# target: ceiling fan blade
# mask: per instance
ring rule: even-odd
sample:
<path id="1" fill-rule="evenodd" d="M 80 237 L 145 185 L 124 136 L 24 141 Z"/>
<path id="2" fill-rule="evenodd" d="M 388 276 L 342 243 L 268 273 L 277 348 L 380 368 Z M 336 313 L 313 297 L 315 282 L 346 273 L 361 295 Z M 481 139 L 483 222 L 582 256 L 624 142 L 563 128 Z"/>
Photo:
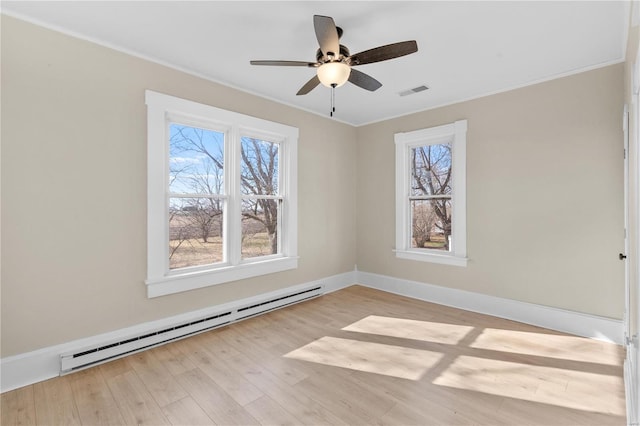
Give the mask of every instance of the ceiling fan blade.
<path id="1" fill-rule="evenodd" d="M 310 62 L 298 61 L 275 60 L 251 60 L 249 64 L 254 65 L 279 66 L 294 66 L 315 67 L 319 64 Z"/>
<path id="2" fill-rule="evenodd" d="M 330 17 L 318 15 L 314 15 L 314 27 L 317 39 L 321 50 L 326 57 L 330 52 L 336 58 L 339 56 L 340 50 L 338 30 L 337 29 L 334 20 Z"/>
<path id="3" fill-rule="evenodd" d="M 315 76 L 309 80 L 297 93 L 296 95 L 304 95 L 308 93 L 321 83 L 317 75 L 313 75 Z"/>
<path id="4" fill-rule="evenodd" d="M 354 66 L 377 62 L 395 58 L 417 52 L 418 49 L 416 40 L 410 40 L 412 41 L 407 41 L 395 43 L 370 49 L 350 56 L 350 64 Z"/>
<path id="5" fill-rule="evenodd" d="M 379 81 L 368 75 L 357 70 L 352 68 L 350 74 L 348 81 L 356 85 L 357 86 L 370 91 L 374 91 L 380 88 L 383 85 Z"/>

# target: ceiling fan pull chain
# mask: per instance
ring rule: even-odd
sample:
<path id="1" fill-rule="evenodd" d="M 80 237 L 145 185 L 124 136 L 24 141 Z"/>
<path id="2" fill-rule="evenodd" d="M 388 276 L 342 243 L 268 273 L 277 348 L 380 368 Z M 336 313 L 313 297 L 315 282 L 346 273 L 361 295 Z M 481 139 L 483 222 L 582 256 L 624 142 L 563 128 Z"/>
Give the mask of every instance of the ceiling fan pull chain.
<path id="1" fill-rule="evenodd" d="M 331 106 L 330 117 L 333 117 L 333 113 L 335 112 L 335 92 L 336 84 L 332 84 L 331 87 Z"/>

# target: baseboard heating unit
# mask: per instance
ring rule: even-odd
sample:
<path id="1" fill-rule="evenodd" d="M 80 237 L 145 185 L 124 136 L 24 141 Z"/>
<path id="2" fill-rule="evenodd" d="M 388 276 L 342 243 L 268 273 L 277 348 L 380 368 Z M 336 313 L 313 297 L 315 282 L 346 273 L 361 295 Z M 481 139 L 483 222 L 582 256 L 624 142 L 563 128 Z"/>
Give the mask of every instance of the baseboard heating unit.
<path id="1" fill-rule="evenodd" d="M 62 375 L 84 369 L 156 346 L 210 330 L 277 309 L 319 296 L 324 292 L 322 286 L 318 285 L 286 294 L 268 295 L 262 300 L 258 298 L 251 298 L 250 302 L 239 302 L 237 307 L 235 306 L 210 315 L 160 329 L 146 332 L 136 336 L 131 336 L 119 341 L 106 342 L 90 347 L 60 355 L 61 366 L 60 373 Z"/>

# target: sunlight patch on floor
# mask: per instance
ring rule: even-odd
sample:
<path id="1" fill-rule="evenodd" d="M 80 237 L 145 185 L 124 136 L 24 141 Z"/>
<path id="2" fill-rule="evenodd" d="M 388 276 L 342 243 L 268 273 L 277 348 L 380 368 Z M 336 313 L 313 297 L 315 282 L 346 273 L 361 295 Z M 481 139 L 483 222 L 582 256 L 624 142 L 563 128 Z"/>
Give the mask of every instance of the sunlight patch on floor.
<path id="1" fill-rule="evenodd" d="M 457 344 L 474 328 L 471 326 L 466 326 L 436 322 L 423 321 L 379 316 L 371 315 L 341 329 L 347 331 L 364 333 L 416 340 L 447 344 Z"/>
<path id="2" fill-rule="evenodd" d="M 625 405 L 624 384 L 621 377 L 571 370 L 509 362 L 468 356 L 459 356 L 433 383 L 438 385 L 502 396 L 586 411 L 625 416 Z"/>
<path id="3" fill-rule="evenodd" d="M 295 359 L 366 372 L 413 380 L 418 380 L 444 356 L 439 353 L 398 346 L 325 336 L 285 355 L 285 357 Z"/>
<path id="4" fill-rule="evenodd" d="M 529 332 L 487 328 L 478 336 L 470 347 L 475 348 L 561 359 L 610 365 L 620 365 L 620 356 L 616 351 L 616 346 L 598 341 L 574 336 Z"/>

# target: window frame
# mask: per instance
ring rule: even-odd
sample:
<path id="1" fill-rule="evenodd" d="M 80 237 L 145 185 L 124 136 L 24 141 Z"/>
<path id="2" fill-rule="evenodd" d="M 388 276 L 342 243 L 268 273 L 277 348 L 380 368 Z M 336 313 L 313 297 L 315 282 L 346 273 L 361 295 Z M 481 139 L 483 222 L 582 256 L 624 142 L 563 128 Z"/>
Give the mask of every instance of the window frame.
<path id="1" fill-rule="evenodd" d="M 396 162 L 396 245 L 394 252 L 398 258 L 466 267 L 467 263 L 466 230 L 466 142 L 467 120 L 459 120 L 449 124 L 407 132 L 396 133 L 394 137 Z M 421 146 L 447 143 L 451 143 L 452 159 L 452 193 L 451 197 L 452 213 L 451 225 L 452 251 L 444 252 L 440 250 L 423 248 L 413 248 L 411 243 L 412 235 L 411 208 L 411 149 Z"/>
<path id="2" fill-rule="evenodd" d="M 145 282 L 149 298 L 161 296 L 297 268 L 298 264 L 297 238 L 297 144 L 299 132 L 297 128 L 152 91 L 145 90 L 145 100 L 147 111 L 147 273 Z M 219 195 L 226 204 L 224 211 L 224 227 L 223 238 L 227 241 L 222 263 L 174 269 L 169 269 L 169 189 L 170 157 L 169 126 L 171 122 L 224 132 L 224 194 Z M 243 136 L 262 138 L 266 141 L 278 143 L 279 156 L 278 198 L 282 199 L 279 212 L 279 253 L 243 259 L 241 255 L 242 195 L 240 179 L 241 161 L 241 140 Z"/>

